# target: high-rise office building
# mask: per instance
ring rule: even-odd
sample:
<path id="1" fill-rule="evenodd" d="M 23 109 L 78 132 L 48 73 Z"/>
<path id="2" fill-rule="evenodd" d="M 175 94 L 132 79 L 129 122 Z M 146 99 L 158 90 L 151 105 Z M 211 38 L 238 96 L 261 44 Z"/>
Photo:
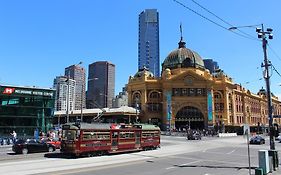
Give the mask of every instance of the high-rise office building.
<path id="1" fill-rule="evenodd" d="M 87 108 L 97 108 L 112 107 L 112 101 L 115 95 L 114 96 L 115 88 L 115 65 L 106 61 L 99 61 L 93 63 L 89 65 L 88 78 L 87 102 Z"/>
<path id="2" fill-rule="evenodd" d="M 212 59 L 204 59 L 203 61 L 205 66 L 210 72 L 211 73 L 213 74 L 217 68 L 218 70 L 219 68 L 219 66 L 217 62 Z"/>
<path id="3" fill-rule="evenodd" d="M 160 68 L 159 70 L 160 65 L 159 61 L 160 57 L 159 50 L 159 15 L 156 9 L 146 9 L 146 10 L 140 13 L 139 16 L 139 27 L 138 54 L 138 68 L 139 70 L 145 67 L 151 72 L 153 73 L 155 77 L 159 77 L 160 73 Z"/>
<path id="4" fill-rule="evenodd" d="M 86 95 L 85 91 L 86 87 L 85 88 L 86 84 L 85 82 L 86 80 L 86 76 L 85 69 L 79 65 L 72 65 L 66 68 L 65 69 L 65 76 L 69 77 L 71 79 L 75 80 L 76 84 L 75 89 L 75 110 L 78 110 L 82 108 L 80 107 L 85 108 L 86 106 Z"/>
<path id="5" fill-rule="evenodd" d="M 74 110 L 75 104 L 75 84 L 76 86 L 75 80 L 71 79 L 69 79 L 69 83 L 66 76 L 57 76 L 54 80 L 53 88 L 56 90 L 55 97 L 55 111 L 67 111 L 67 103 L 69 103 L 69 107 L 68 105 L 69 111 L 70 111 Z M 69 87 L 69 91 L 68 89 Z"/>

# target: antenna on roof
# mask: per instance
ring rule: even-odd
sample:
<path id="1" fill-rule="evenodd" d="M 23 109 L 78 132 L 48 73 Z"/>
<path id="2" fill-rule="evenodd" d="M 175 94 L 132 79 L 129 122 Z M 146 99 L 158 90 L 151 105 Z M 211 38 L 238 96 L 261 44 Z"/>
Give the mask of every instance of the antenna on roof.
<path id="1" fill-rule="evenodd" d="M 182 29 L 182 23 L 180 23 L 180 30 L 181 38 L 179 44 L 178 42 L 179 46 L 178 48 L 185 48 L 185 44 L 187 44 L 183 41 L 183 37 L 182 32 L 183 34 Z"/>

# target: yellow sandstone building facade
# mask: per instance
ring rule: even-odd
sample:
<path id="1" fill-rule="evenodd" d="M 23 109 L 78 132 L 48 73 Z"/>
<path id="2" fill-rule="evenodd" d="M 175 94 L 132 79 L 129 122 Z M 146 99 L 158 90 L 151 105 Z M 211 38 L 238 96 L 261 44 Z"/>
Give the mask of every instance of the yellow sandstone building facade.
<path id="1" fill-rule="evenodd" d="M 128 94 L 128 100 L 129 106 L 135 107 L 140 110 L 138 117 L 141 122 L 159 124 L 163 130 L 188 128 L 195 129 L 203 129 L 214 128 L 223 132 L 237 132 L 241 131 L 243 125 L 248 124 L 253 132 L 268 126 L 268 112 L 266 92 L 263 88 L 256 95 L 240 85 L 234 83 L 231 77 L 227 76 L 223 71 L 217 70 L 214 74 L 205 68 L 203 60 L 197 53 L 185 47 L 185 42 L 181 39 L 178 48 L 170 53 L 166 58 L 162 64 L 162 72 L 160 78 L 154 77 L 152 73 L 145 68 L 137 72 L 134 77 L 130 77 L 127 88 Z M 281 102 L 272 94 L 273 115 L 281 115 Z M 272 121 L 280 125 L 281 119 L 276 118 Z"/>

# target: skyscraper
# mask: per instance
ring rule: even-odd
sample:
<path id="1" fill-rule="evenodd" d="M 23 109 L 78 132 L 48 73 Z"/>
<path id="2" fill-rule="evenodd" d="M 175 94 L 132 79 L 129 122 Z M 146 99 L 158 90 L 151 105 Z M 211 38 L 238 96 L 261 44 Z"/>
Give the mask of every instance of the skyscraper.
<path id="1" fill-rule="evenodd" d="M 99 61 L 93 63 L 89 65 L 88 78 L 87 102 L 87 108 L 97 108 L 112 107 L 112 101 L 115 95 L 114 96 L 115 88 L 115 65 L 106 61 Z"/>
<path id="2" fill-rule="evenodd" d="M 219 66 L 217 62 L 212 59 L 205 59 L 203 60 L 204 62 L 205 67 L 211 72 L 209 73 L 212 73 L 213 74 L 217 68 L 218 70 L 219 68 Z"/>
<path id="3" fill-rule="evenodd" d="M 157 77 L 159 77 L 160 73 L 159 65 L 160 67 L 159 58 L 160 60 L 159 48 L 159 15 L 156 9 L 146 9 L 146 10 L 140 13 L 139 16 L 139 31 L 138 52 L 138 68 L 139 70 L 145 67 Z"/>
<path id="4" fill-rule="evenodd" d="M 71 111 L 75 109 L 74 106 L 75 108 L 75 80 L 71 79 L 70 78 L 68 83 L 67 78 L 66 76 L 57 76 L 54 80 L 53 88 L 56 89 L 55 100 L 55 110 L 58 111 L 66 111 L 67 109 L 67 103 L 69 103 L 69 111 Z M 68 89 L 69 87 L 69 91 Z"/>
<path id="5" fill-rule="evenodd" d="M 86 95 L 85 91 L 86 87 L 86 82 L 85 84 L 86 76 L 85 69 L 79 65 L 72 65 L 66 68 L 65 69 L 65 76 L 69 77 L 71 79 L 75 80 L 76 84 L 75 89 L 75 110 L 80 110 L 82 105 L 82 108 L 85 108 L 86 106 Z"/>

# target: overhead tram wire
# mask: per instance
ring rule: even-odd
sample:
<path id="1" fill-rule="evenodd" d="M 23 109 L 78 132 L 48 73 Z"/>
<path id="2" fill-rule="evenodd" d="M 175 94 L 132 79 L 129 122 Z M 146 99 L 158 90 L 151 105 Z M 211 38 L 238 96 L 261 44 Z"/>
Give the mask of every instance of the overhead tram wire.
<path id="1" fill-rule="evenodd" d="M 220 27 L 237 35 L 241 37 L 253 40 L 253 38 L 246 35 L 243 35 L 232 30 L 229 30 L 229 28 L 225 27 L 222 25 L 210 19 L 199 13 L 187 6 L 177 0 L 172 0 L 176 3 L 182 6 L 192 12 L 204 19 L 218 26 L 219 27 Z M 259 39 L 258 41 L 260 41 Z"/>
<path id="2" fill-rule="evenodd" d="M 220 17 L 209 10 L 194 0 L 191 0 L 191 1 L 201 8 L 203 9 L 217 18 L 223 22 L 231 27 L 235 27 L 233 25 L 221 18 Z M 245 32 L 238 28 L 236 30 L 244 34 L 244 35 L 249 36 L 246 38 L 258 41 L 260 41 L 260 40 L 253 36 Z"/>
<path id="3" fill-rule="evenodd" d="M 267 45 L 275 56 L 281 61 L 281 57 L 275 52 L 271 46 L 267 43 Z"/>
<path id="4" fill-rule="evenodd" d="M 273 70 L 281 77 L 281 75 L 274 66 L 272 63 Z"/>

